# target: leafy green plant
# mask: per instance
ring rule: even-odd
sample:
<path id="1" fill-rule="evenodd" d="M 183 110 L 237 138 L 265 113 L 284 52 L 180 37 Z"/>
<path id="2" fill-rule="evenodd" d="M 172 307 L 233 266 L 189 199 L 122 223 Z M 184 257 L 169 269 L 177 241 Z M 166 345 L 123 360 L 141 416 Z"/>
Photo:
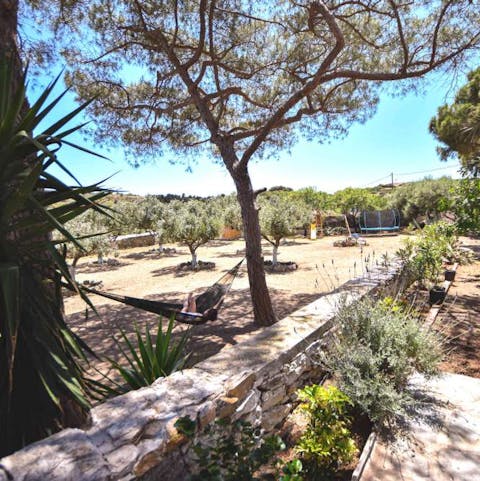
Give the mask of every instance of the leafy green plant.
<path id="1" fill-rule="evenodd" d="M 161 317 L 158 324 L 154 343 L 148 326 L 145 327 L 145 337 L 142 337 L 139 327 L 135 325 L 136 346 L 129 340 L 124 330 L 120 330 L 121 337 L 126 345 L 126 349 L 122 346 L 122 342 L 114 337 L 114 339 L 122 355 L 123 360 L 127 362 L 127 367 L 109 358 L 110 363 L 119 373 L 130 389 L 135 389 L 152 384 L 156 379 L 167 376 L 174 372 L 183 368 L 191 355 L 185 353 L 185 348 L 189 335 L 189 330 L 185 331 L 178 341 L 174 341 L 172 333 L 175 321 L 173 316 L 169 321 L 166 331 L 164 333 Z M 122 387 L 119 392 L 126 391 Z"/>
<path id="2" fill-rule="evenodd" d="M 282 469 L 282 473 L 277 480 L 282 481 L 304 481 L 304 478 L 301 473 L 304 472 L 302 462 L 298 459 L 293 459 L 283 465 Z"/>
<path id="3" fill-rule="evenodd" d="M 230 421 L 226 419 L 219 419 L 205 429 L 205 436 L 210 436 L 211 440 L 208 444 L 198 443 L 194 444 L 193 449 L 197 459 L 199 470 L 191 477 L 191 481 L 253 481 L 261 479 L 267 479 L 269 475 L 257 477 L 256 472 L 263 466 L 269 463 L 277 452 L 285 449 L 285 445 L 279 436 L 270 436 L 263 438 L 260 429 L 256 429 L 248 422 L 240 420 L 234 422 L 229 427 Z M 192 439 L 194 432 L 193 422 L 187 417 L 178 420 L 175 425 L 178 431 Z"/>
<path id="4" fill-rule="evenodd" d="M 317 479 L 323 474 L 327 475 L 336 468 L 352 460 L 357 450 L 356 446 L 348 427 L 350 421 L 347 414 L 347 409 L 352 403 L 348 396 L 334 386 L 311 385 L 299 390 L 297 394 L 302 403 L 299 407 L 308 417 L 308 426 L 296 446 L 296 451 L 300 454 L 306 465 L 307 471 Z"/>
<path id="5" fill-rule="evenodd" d="M 436 284 L 440 279 L 440 274 L 442 271 L 442 263 L 445 261 L 450 262 L 459 260 L 465 257 L 458 248 L 458 242 L 457 229 L 455 225 L 444 222 L 440 222 L 426 226 L 414 240 L 408 238 L 404 243 L 404 247 L 399 250 L 397 254 L 403 262 L 405 271 L 412 282 L 416 282 L 421 286 L 425 286 L 428 284 Z"/>
<path id="6" fill-rule="evenodd" d="M 345 392 L 359 409 L 366 414 L 378 428 L 389 425 L 406 413 L 406 408 L 414 403 L 412 395 L 407 388 L 407 380 L 415 370 L 430 376 L 438 373 L 438 364 L 443 355 L 442 342 L 440 335 L 432 331 L 423 330 L 419 321 L 411 311 L 398 305 L 375 301 L 367 298 L 352 305 L 341 307 L 337 315 L 338 327 L 335 338 L 324 357 L 324 364 L 336 380 L 341 390 Z"/>
<path id="7" fill-rule="evenodd" d="M 96 202 L 109 193 L 98 185 L 70 187 L 50 173 L 49 168 L 55 165 L 68 174 L 76 182 L 75 178 L 58 159 L 57 152 L 65 144 L 76 149 L 92 153 L 66 139 L 83 125 L 67 127 L 68 122 L 75 118 L 89 103 L 84 104 L 42 129 L 48 115 L 53 114 L 63 95 L 49 101 L 56 84 L 56 80 L 47 87 L 30 107 L 26 98 L 26 71 L 17 80 L 12 65 L 0 58 L 0 457 L 67 426 L 77 425 L 85 420 L 93 392 L 84 370 L 85 353 L 90 350 L 70 329 L 64 320 L 60 285 L 65 282 L 78 291 L 64 258 L 56 249 L 50 233 L 57 231 L 67 240 L 78 245 L 78 241 L 63 225 L 89 209 L 108 213 Z M 87 298 L 80 292 L 86 303 Z"/>
<path id="8" fill-rule="evenodd" d="M 480 232 L 480 179 L 473 177 L 466 177 L 459 182 L 454 191 L 454 197 L 452 209 L 456 217 L 456 223 L 460 232 L 464 234 L 471 234 L 478 235 Z M 478 162 L 480 165 L 480 158 Z"/>

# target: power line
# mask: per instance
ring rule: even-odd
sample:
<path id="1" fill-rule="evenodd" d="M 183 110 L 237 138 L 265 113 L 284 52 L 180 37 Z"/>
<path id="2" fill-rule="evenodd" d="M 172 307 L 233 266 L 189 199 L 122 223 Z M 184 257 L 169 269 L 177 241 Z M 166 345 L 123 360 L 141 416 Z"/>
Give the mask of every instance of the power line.
<path id="1" fill-rule="evenodd" d="M 373 181 L 368 183 L 368 184 L 365 185 L 367 186 L 371 186 L 369 185 L 375 184 L 381 181 L 382 180 L 386 179 L 391 177 L 391 174 L 388 174 L 388 175 Z"/>
<path id="2" fill-rule="evenodd" d="M 459 167 L 459 164 L 455 163 L 456 164 L 449 164 L 443 167 L 419 171 L 410 172 L 396 173 L 392 173 L 382 177 L 369 183 L 365 184 L 365 187 L 371 186 L 372 184 L 376 184 L 381 181 L 387 179 L 391 179 L 393 175 L 393 177 L 413 175 L 427 173 L 449 169 L 453 167 Z"/>
<path id="3" fill-rule="evenodd" d="M 431 169 L 420 171 L 411 172 L 407 173 L 394 173 L 395 176 L 402 176 L 409 175 L 426 173 L 436 171 L 445 170 L 455 166 L 458 166 L 459 168 L 459 164 L 451 164 L 444 167 L 434 168 L 436 169 Z"/>

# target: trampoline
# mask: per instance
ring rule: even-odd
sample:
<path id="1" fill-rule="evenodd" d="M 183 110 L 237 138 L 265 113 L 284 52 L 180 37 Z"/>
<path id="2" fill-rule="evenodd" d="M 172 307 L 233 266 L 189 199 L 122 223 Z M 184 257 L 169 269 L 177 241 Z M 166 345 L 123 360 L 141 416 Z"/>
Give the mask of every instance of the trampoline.
<path id="1" fill-rule="evenodd" d="M 360 213 L 359 222 L 360 229 L 362 234 L 369 234 L 385 232 L 392 233 L 398 233 L 400 228 L 400 215 L 398 209 L 388 209 L 390 210 L 370 211 L 363 211 Z"/>

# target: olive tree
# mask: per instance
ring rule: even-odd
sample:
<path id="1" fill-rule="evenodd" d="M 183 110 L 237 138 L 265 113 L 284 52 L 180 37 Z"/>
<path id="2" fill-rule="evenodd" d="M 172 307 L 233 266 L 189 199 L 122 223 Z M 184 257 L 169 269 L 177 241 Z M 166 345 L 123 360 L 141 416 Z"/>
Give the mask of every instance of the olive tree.
<path id="1" fill-rule="evenodd" d="M 234 182 L 242 212 L 248 272 L 255 321 L 262 325 L 273 324 L 275 317 L 266 283 L 261 248 L 261 235 L 249 167 L 251 161 L 277 152 L 294 144 L 300 135 L 321 141 L 345 133 L 353 122 L 364 121 L 374 113 L 382 87 L 391 82 L 401 81 L 394 93 L 402 93 L 418 86 L 415 80 L 436 69 L 456 67 L 477 47 L 480 40 L 480 9 L 477 0 L 422 1 L 421 5 L 393 0 L 318 0 L 246 2 L 238 0 L 114 0 L 79 0 L 74 2 L 31 0 L 33 10 L 22 13 L 46 29 L 49 23 L 56 35 L 52 45 L 61 51 L 68 66 L 66 80 L 82 98 L 97 95 L 92 111 L 97 123 L 96 136 L 105 143 L 126 146 L 134 160 L 158 157 L 167 145 L 188 162 L 199 157 L 200 151 L 207 150 L 226 168 Z"/>
<path id="2" fill-rule="evenodd" d="M 321 191 L 317 191 L 315 187 L 304 187 L 306 188 L 299 189 L 295 191 L 290 194 L 293 198 L 298 199 L 302 201 L 308 205 L 311 209 L 318 213 L 326 210 L 330 207 L 332 195 Z"/>
<path id="3" fill-rule="evenodd" d="M 191 262 L 192 269 L 196 268 L 198 264 L 197 255 L 197 249 L 211 240 L 217 237 L 221 226 L 221 217 L 213 204 L 205 201 L 192 200 L 186 202 L 178 201 L 174 201 L 168 204 L 168 208 L 164 212 L 164 218 L 163 227 L 167 235 L 171 240 L 185 244 L 188 248 L 192 257 Z"/>
<path id="4" fill-rule="evenodd" d="M 260 225 L 262 237 L 273 246 L 272 264 L 275 265 L 278 259 L 278 250 L 281 240 L 286 237 L 294 234 L 296 228 L 301 227 L 310 222 L 313 214 L 312 209 L 307 206 L 304 202 L 294 199 L 289 194 L 269 193 L 259 196 L 259 204 L 260 208 L 259 213 Z"/>
<path id="5" fill-rule="evenodd" d="M 388 195 L 387 199 L 388 205 L 399 210 L 402 224 L 407 225 L 419 216 L 424 216 L 430 221 L 434 221 L 439 220 L 441 213 L 449 209 L 453 198 L 452 190 L 457 182 L 447 177 L 438 179 L 425 179 L 420 181 L 407 183 L 397 187 Z"/>
<path id="6" fill-rule="evenodd" d="M 82 257 L 94 254 L 97 255 L 97 262 L 102 265 L 104 256 L 111 252 L 112 248 L 111 236 L 108 232 L 107 221 L 108 217 L 95 211 L 88 211 L 65 224 L 65 226 L 72 235 L 77 239 L 76 243 L 71 242 L 67 243 L 67 254 L 72 260 L 72 268 L 75 269 L 78 262 Z"/>
<path id="7" fill-rule="evenodd" d="M 335 192 L 331 199 L 331 206 L 337 211 L 347 216 L 348 215 L 355 217 L 363 210 L 374 210 L 383 208 L 385 205 L 385 200 L 378 195 L 371 192 L 369 189 L 348 187 L 348 188 Z"/>
<path id="8" fill-rule="evenodd" d="M 220 195 L 210 200 L 215 204 L 215 208 L 221 215 L 223 225 L 237 230 L 241 231 L 242 227 L 242 219 L 240 207 L 236 196 L 232 194 L 233 195 Z"/>

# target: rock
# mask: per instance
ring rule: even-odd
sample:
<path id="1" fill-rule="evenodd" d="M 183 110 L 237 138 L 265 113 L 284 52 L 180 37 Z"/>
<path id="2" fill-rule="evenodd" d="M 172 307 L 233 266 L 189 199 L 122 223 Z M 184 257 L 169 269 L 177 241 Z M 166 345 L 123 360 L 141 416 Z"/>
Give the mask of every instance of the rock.
<path id="1" fill-rule="evenodd" d="M 234 420 L 242 417 L 255 409 L 255 408 L 260 402 L 260 392 L 255 389 L 249 392 L 249 393 L 240 405 L 236 408 L 235 413 L 233 417 Z"/>
<path id="2" fill-rule="evenodd" d="M 255 373 L 250 372 L 244 376 L 243 372 L 240 376 L 235 376 L 232 380 L 228 382 L 226 389 L 226 395 L 229 397 L 236 397 L 242 400 L 252 388 L 255 382 L 256 378 Z"/>
<path id="3" fill-rule="evenodd" d="M 277 406 L 267 411 L 263 411 L 262 422 L 262 426 L 266 432 L 270 432 L 274 428 L 285 420 L 287 416 L 290 412 L 292 408 L 292 403 L 288 403 L 283 405 Z"/>
<path id="4" fill-rule="evenodd" d="M 231 416 L 235 411 L 239 401 L 237 397 L 228 397 L 224 396 L 219 399 L 217 410 L 217 414 L 220 419 Z"/>
<path id="5" fill-rule="evenodd" d="M 274 389 L 267 391 L 262 394 L 262 409 L 265 411 L 269 410 L 270 408 L 283 402 L 286 400 L 286 389 L 283 385 Z"/>
<path id="6" fill-rule="evenodd" d="M 66 429 L 44 440 L 34 443 L 11 455 L 2 459 L 1 464 L 5 473 L 9 473 L 14 481 L 104 481 L 110 479 L 110 471 L 104 458 L 85 433 L 78 429 Z"/>
<path id="7" fill-rule="evenodd" d="M 209 401 L 202 405 L 199 410 L 197 416 L 198 424 L 200 429 L 204 429 L 208 425 L 214 421 L 216 417 L 216 408 L 215 403 Z"/>

